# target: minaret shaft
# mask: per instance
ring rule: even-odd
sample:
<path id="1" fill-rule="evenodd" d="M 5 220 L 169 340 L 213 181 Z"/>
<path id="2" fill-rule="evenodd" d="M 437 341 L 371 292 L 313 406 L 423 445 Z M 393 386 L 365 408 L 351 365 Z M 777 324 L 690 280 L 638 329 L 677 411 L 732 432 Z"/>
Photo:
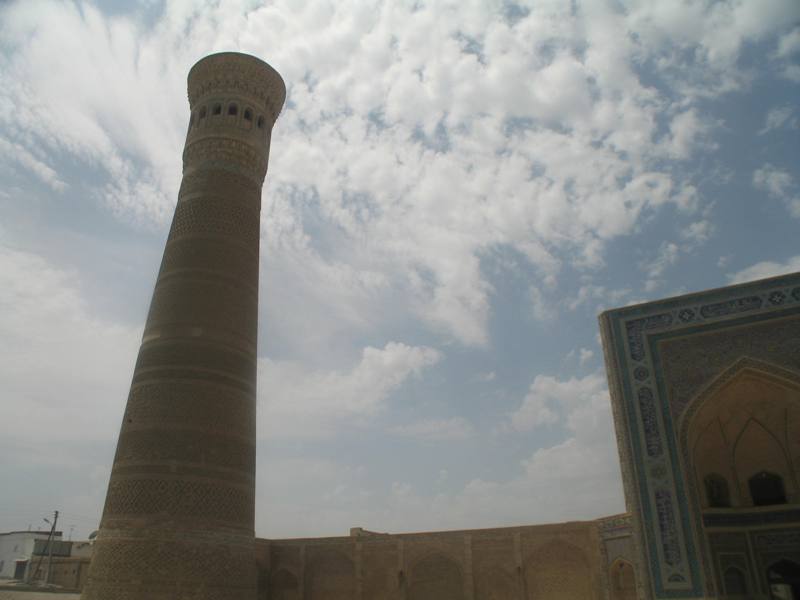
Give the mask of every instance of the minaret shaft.
<path id="1" fill-rule="evenodd" d="M 276 71 L 258 59 L 234 52 L 204 57 L 189 73 L 190 125 L 185 146 L 183 180 L 150 307 L 120 433 L 101 524 L 83 600 L 200 600 L 207 599 L 256 600 L 254 541 L 255 473 L 255 431 L 260 191 L 266 173 L 272 125 L 285 99 L 285 86 Z"/>

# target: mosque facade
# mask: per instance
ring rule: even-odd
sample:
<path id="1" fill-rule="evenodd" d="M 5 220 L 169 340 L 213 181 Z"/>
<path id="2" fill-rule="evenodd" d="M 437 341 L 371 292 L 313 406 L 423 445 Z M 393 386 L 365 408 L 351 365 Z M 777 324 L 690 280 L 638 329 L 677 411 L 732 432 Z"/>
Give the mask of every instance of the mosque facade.
<path id="1" fill-rule="evenodd" d="M 600 320 L 627 506 L 633 518 L 634 539 L 640 559 L 639 577 L 644 598 L 771 598 L 794 600 L 800 597 L 800 274 L 787 275 L 604 312 Z"/>

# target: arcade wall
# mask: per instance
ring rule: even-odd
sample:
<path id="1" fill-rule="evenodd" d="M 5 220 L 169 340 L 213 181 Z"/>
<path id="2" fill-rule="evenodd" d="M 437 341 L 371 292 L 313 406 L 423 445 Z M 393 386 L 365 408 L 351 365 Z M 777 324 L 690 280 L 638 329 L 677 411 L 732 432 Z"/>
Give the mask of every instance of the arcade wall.
<path id="1" fill-rule="evenodd" d="M 271 540 L 257 540 L 257 559 L 259 567 L 259 600 L 532 600 L 542 598 L 564 600 L 631 600 L 635 598 L 634 558 L 629 515 L 618 515 L 604 520 L 503 528 L 403 534 L 379 534 L 355 528 L 348 537 Z"/>

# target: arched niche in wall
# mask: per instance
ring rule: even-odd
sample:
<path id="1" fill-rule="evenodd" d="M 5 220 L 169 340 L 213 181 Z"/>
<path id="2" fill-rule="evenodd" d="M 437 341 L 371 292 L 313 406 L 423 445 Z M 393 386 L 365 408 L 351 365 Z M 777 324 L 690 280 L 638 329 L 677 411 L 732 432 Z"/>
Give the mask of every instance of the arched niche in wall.
<path id="1" fill-rule="evenodd" d="M 767 569 L 767 579 L 774 595 L 783 594 L 778 598 L 800 598 L 800 563 L 787 559 L 781 559 L 771 564 Z"/>
<path id="2" fill-rule="evenodd" d="M 562 540 L 554 540 L 544 544 L 532 552 L 525 562 L 525 577 L 527 585 L 528 600 L 539 600 L 543 598 L 550 598 L 562 600 L 589 600 L 595 598 L 593 591 L 592 575 L 585 552 L 578 547 Z"/>
<path id="3" fill-rule="evenodd" d="M 724 570 L 723 575 L 723 590 L 726 597 L 737 598 L 745 598 L 749 591 L 746 574 L 739 567 L 731 566 Z"/>
<path id="4" fill-rule="evenodd" d="M 748 504 L 755 505 L 775 504 L 775 502 L 759 501 L 757 491 L 765 487 L 774 489 L 776 480 L 780 480 L 785 504 L 786 482 L 792 478 L 790 466 L 785 446 L 780 441 L 780 431 L 771 431 L 759 420 L 753 418 L 748 421 L 736 442 L 734 458 L 736 471 L 740 482 L 747 486 L 747 492 Z"/>
<path id="5" fill-rule="evenodd" d="M 637 600 L 635 569 L 631 563 L 623 559 L 616 559 L 611 565 L 609 572 L 610 600 Z"/>
<path id="6" fill-rule="evenodd" d="M 701 490 L 701 504 L 705 507 L 719 507 L 720 498 L 714 494 L 723 486 L 727 489 L 728 506 L 733 503 L 738 504 L 738 497 L 730 443 L 726 439 L 719 419 L 714 419 L 704 423 L 704 427 L 695 438 L 692 447 L 692 456 L 697 487 Z"/>
<path id="7" fill-rule="evenodd" d="M 731 507 L 730 482 L 723 476 L 717 473 L 707 473 L 703 479 L 703 483 L 704 495 L 706 503 L 705 505 L 711 508 L 724 508 Z"/>
<path id="8" fill-rule="evenodd" d="M 354 564 L 350 557 L 338 550 L 323 549 L 318 551 L 311 551 L 307 559 L 305 571 L 305 600 L 340 600 L 344 598 L 356 598 L 355 572 Z"/>
<path id="9" fill-rule="evenodd" d="M 751 476 L 748 481 L 748 485 L 752 501 L 755 506 L 764 506 L 786 504 L 787 498 L 784 478 L 779 474 L 766 471 L 762 471 Z"/>
<path id="10" fill-rule="evenodd" d="M 266 597 L 272 600 L 300 600 L 298 580 L 296 576 L 288 570 L 284 568 L 280 568 L 271 574 L 269 580 L 269 595 Z"/>
<path id="11" fill-rule="evenodd" d="M 693 496 L 702 508 L 710 507 L 705 480 L 710 475 L 721 476 L 728 484 L 732 507 L 753 505 L 748 482 L 752 476 L 763 471 L 778 473 L 784 478 L 788 500 L 797 502 L 797 484 L 800 476 L 800 433 L 800 376 L 790 371 L 761 361 L 745 358 L 738 361 L 723 373 L 691 402 L 680 423 L 681 452 L 687 471 L 685 475 Z"/>
<path id="12" fill-rule="evenodd" d="M 465 600 L 464 585 L 461 569 L 455 561 L 440 553 L 432 553 L 414 562 L 409 571 L 408 600 Z"/>
<path id="13" fill-rule="evenodd" d="M 481 569 L 475 576 L 475 597 L 484 600 L 503 600 L 519 597 L 519 578 L 516 572 L 499 566 Z"/>

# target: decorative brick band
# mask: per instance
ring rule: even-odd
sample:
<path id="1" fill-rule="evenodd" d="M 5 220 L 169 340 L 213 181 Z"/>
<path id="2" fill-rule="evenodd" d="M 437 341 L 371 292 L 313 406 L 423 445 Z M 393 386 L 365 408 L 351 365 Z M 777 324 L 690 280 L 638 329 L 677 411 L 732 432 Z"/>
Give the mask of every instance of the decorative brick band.
<path id="1" fill-rule="evenodd" d="M 258 253 L 251 248 L 240 243 L 202 234 L 189 234 L 170 241 L 166 249 L 159 273 L 159 282 L 173 277 L 206 278 L 213 278 L 248 288 L 248 293 L 257 294 L 259 277 L 258 268 Z"/>
<path id="2" fill-rule="evenodd" d="M 173 600 L 177 598 L 202 598 L 252 600 L 255 586 L 255 565 L 252 544 L 244 543 L 238 546 L 203 543 L 198 543 L 190 538 L 185 541 L 164 540 L 156 537 L 142 540 L 126 539 L 106 539 L 96 541 L 96 551 L 92 563 L 92 578 L 84 593 L 83 600 L 110 599 L 121 600 L 127 598 L 134 600 L 160 598 Z M 128 580 L 119 581 L 119 573 L 130 573 Z M 139 590 L 124 592 L 128 585 Z M 176 556 L 183 557 L 187 560 L 175 561 Z"/>
<path id="3" fill-rule="evenodd" d="M 179 515 L 183 518 L 210 519 L 217 521 L 226 521 L 238 525 L 252 525 L 254 517 L 254 490 L 215 483 L 169 479 L 118 479 L 112 476 L 107 495 L 104 516 L 104 520 L 108 517 L 153 515 L 165 513 Z"/>
<path id="4" fill-rule="evenodd" d="M 147 329 L 151 329 L 166 325 L 182 324 L 201 328 L 208 326 L 224 330 L 249 342 L 255 343 L 257 335 L 257 296 L 246 290 L 226 285 L 224 281 L 199 281 L 183 278 L 160 282 L 154 292 L 148 317 Z"/>
<path id="5" fill-rule="evenodd" d="M 246 431 L 251 427 L 255 417 L 255 400 L 253 395 L 225 386 L 211 386 L 201 381 L 157 381 L 135 386 L 131 389 L 124 418 L 124 422 L 137 424 L 157 423 L 163 425 L 174 423 L 180 423 L 191 426 L 202 426 L 211 423 L 220 429 L 239 432 Z"/>
<path id="6" fill-rule="evenodd" d="M 169 367 L 185 367 L 201 369 L 206 369 L 228 374 L 232 377 L 241 379 L 245 381 L 253 381 L 256 375 L 257 365 L 255 356 L 230 347 L 215 343 L 208 343 L 190 339 L 173 338 L 167 340 L 151 342 L 142 346 L 136 364 L 136 370 Z"/>
<path id="7" fill-rule="evenodd" d="M 217 196 L 209 194 L 184 202 L 178 203 L 169 236 L 169 243 L 183 235 L 196 234 L 210 234 L 240 240 L 250 247 L 258 249 L 260 219 L 258 211 L 251 203 L 232 199 L 223 203 Z"/>
<path id="8" fill-rule="evenodd" d="M 220 468 L 236 470 L 252 478 L 255 470 L 255 447 L 253 443 L 244 441 L 239 436 L 233 437 L 217 431 L 201 430 L 170 430 L 161 427 L 149 429 L 129 429 L 120 435 L 115 462 L 159 462 L 176 461 L 182 464 L 201 465 L 208 468 Z"/>

